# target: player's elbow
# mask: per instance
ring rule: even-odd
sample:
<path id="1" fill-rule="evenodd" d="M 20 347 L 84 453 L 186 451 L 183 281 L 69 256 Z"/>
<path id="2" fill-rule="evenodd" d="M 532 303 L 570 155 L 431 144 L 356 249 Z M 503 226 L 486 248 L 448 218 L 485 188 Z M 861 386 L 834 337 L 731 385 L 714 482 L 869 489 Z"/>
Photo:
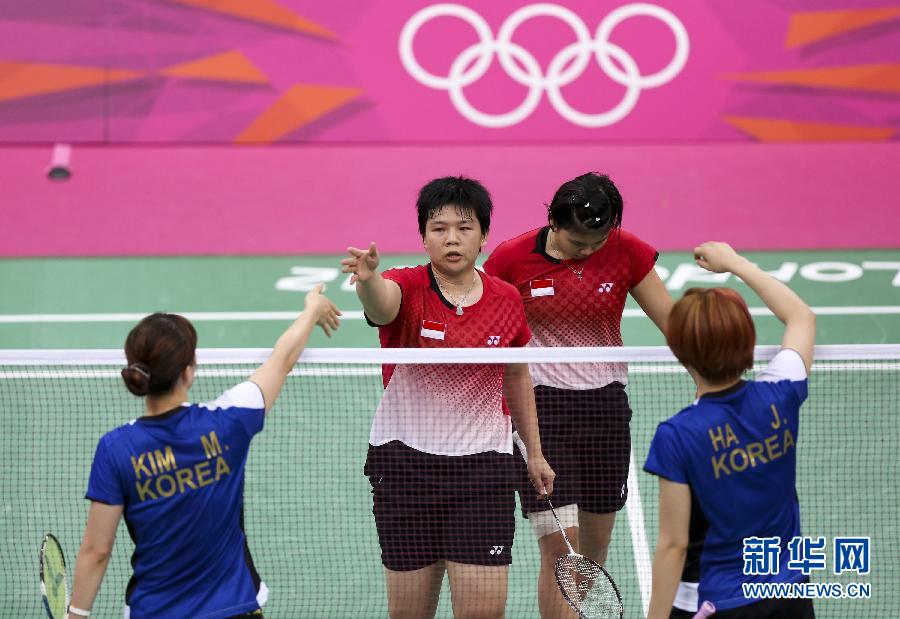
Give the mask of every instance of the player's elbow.
<path id="1" fill-rule="evenodd" d="M 675 556 L 682 556 L 686 554 L 689 541 L 687 537 L 664 535 L 660 535 L 657 546 L 659 551 Z"/>
<path id="2" fill-rule="evenodd" d="M 812 309 L 804 303 L 802 308 L 798 308 L 795 319 L 801 321 L 807 322 L 815 324 L 816 319 L 816 315 Z"/>
<path id="3" fill-rule="evenodd" d="M 803 306 L 798 308 L 791 313 L 786 323 L 801 329 L 815 331 L 816 323 L 816 315 L 811 308 L 803 304 Z"/>
<path id="4" fill-rule="evenodd" d="M 82 545 L 79 550 L 78 560 L 93 565 L 102 565 L 108 562 L 112 554 L 113 544 L 103 542 L 86 540 Z"/>

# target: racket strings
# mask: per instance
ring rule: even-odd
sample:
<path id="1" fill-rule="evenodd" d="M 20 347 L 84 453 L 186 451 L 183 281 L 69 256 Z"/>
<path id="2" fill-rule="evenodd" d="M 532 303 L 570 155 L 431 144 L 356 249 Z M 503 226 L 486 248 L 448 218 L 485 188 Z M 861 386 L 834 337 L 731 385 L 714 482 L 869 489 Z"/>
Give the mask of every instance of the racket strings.
<path id="1" fill-rule="evenodd" d="M 58 542 L 54 537 L 48 536 L 43 543 L 40 555 L 41 563 L 41 587 L 45 608 L 49 616 L 55 619 L 65 617 L 66 607 L 68 603 L 68 583 L 66 579 L 65 562 L 63 552 Z"/>
<path id="2" fill-rule="evenodd" d="M 599 565 L 580 555 L 568 555 L 558 560 L 556 566 L 556 577 L 559 585 L 569 603 L 579 612 L 582 617 L 593 619 L 618 618 L 623 615 L 624 609 L 614 585 Z"/>

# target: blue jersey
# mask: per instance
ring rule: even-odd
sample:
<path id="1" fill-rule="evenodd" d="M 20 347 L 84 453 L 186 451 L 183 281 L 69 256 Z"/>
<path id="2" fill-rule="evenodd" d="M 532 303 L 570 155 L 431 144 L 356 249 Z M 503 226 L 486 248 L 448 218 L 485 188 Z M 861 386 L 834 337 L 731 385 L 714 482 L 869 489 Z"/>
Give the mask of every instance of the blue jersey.
<path id="1" fill-rule="evenodd" d="M 649 450 L 644 470 L 674 482 L 689 485 L 692 496 L 692 511 L 699 508 L 700 514 L 692 513 L 691 534 L 703 536 L 691 541 L 691 549 L 699 552 L 699 599 L 712 601 L 718 609 L 724 610 L 750 604 L 757 600 L 744 598 L 741 582 L 799 582 L 805 579 L 802 573 L 786 568 L 790 556 L 787 546 L 793 536 L 800 536 L 800 518 L 796 487 L 796 449 L 799 427 L 799 408 L 807 396 L 807 378 L 802 358 L 795 351 L 786 349 L 781 351 L 754 381 L 742 382 L 725 391 L 703 395 L 693 404 L 659 425 Z M 764 576 L 744 576 L 743 538 L 780 536 L 781 544 L 777 573 Z M 686 595 L 683 582 L 676 602 L 685 602 Z M 688 603 L 696 608 L 697 597 Z M 705 523 L 693 522 L 698 515 Z"/>
<path id="2" fill-rule="evenodd" d="M 254 570 L 242 528 L 244 470 L 251 438 L 263 428 L 265 411 L 262 393 L 256 385 L 247 381 L 227 391 L 216 401 L 206 404 L 186 404 L 164 414 L 139 418 L 104 435 L 97 446 L 85 498 L 112 505 L 124 505 L 124 517 L 136 549 L 132 559 L 133 575 L 126 592 L 126 615 L 132 619 L 163 618 L 221 619 L 251 611 L 263 604 L 266 590 Z"/>

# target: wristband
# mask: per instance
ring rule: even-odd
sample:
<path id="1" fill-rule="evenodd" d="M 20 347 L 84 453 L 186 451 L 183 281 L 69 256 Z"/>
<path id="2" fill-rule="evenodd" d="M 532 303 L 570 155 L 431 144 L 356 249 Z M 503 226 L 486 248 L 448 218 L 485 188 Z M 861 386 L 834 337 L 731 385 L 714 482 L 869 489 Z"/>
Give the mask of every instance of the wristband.
<path id="1" fill-rule="evenodd" d="M 82 617 L 90 617 L 91 611 L 78 608 L 70 605 L 68 609 L 68 615 L 74 615 Z"/>

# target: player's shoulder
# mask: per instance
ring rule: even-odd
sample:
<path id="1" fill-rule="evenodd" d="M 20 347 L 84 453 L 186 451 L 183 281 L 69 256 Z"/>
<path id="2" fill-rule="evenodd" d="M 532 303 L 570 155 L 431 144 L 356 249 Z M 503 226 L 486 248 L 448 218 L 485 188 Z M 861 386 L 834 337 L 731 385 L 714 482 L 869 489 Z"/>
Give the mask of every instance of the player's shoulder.
<path id="1" fill-rule="evenodd" d="M 515 302 L 516 303 L 521 303 L 521 297 L 517 288 L 511 284 L 497 277 L 481 271 L 482 275 L 491 287 L 495 295 L 501 299 Z"/>
<path id="2" fill-rule="evenodd" d="M 631 250 L 640 248 L 649 247 L 649 243 L 637 235 L 627 230 L 619 228 L 618 233 L 618 241 L 621 247 Z"/>
<path id="3" fill-rule="evenodd" d="M 382 276 L 393 275 L 411 277 L 421 277 L 423 276 L 427 278 L 427 265 L 416 265 L 414 266 L 398 266 L 387 269 L 382 272 Z"/>
<path id="4" fill-rule="evenodd" d="M 429 287 L 430 283 L 429 274 L 427 265 L 417 265 L 415 266 L 399 266 L 388 269 L 382 272 L 382 277 L 400 284 L 401 288 L 407 286 L 416 286 L 420 285 Z"/>
<path id="5" fill-rule="evenodd" d="M 115 449 L 135 436 L 143 434 L 143 429 L 137 418 L 135 418 L 108 431 L 100 439 L 100 443 L 109 449 Z"/>
<path id="6" fill-rule="evenodd" d="M 535 249 L 537 238 L 543 228 L 536 228 L 509 239 L 502 242 L 493 250 L 490 257 L 494 259 L 517 256 L 530 253 Z"/>
<path id="7" fill-rule="evenodd" d="M 265 409 L 264 395 L 261 388 L 252 381 L 246 380 L 231 387 L 214 400 L 208 402 L 190 405 L 190 414 L 194 415 L 209 411 L 216 411 L 234 409 Z"/>
<path id="8" fill-rule="evenodd" d="M 665 425 L 670 429 L 672 433 L 680 436 L 684 436 L 690 433 L 697 428 L 705 427 L 708 415 L 708 411 L 703 411 L 708 407 L 709 402 L 701 398 L 685 406 L 680 410 L 665 421 L 659 425 Z"/>

